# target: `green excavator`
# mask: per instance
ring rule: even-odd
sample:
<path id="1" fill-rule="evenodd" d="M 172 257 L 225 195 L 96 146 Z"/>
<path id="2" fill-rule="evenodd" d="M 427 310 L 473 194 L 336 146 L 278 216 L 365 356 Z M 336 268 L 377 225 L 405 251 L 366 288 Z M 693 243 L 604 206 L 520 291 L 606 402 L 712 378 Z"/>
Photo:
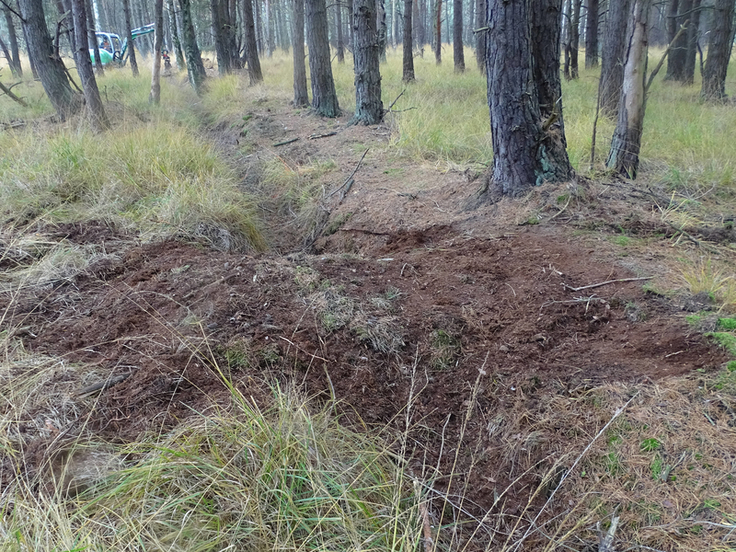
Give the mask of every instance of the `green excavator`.
<path id="1" fill-rule="evenodd" d="M 122 41 L 118 34 L 106 32 L 95 32 L 98 43 L 100 56 L 102 65 L 106 66 L 113 64 L 124 66 L 127 61 L 129 54 L 129 46 L 126 39 Z M 131 35 L 133 40 L 141 36 L 153 33 L 155 33 L 154 24 L 150 24 L 132 30 Z M 96 63 L 94 49 L 90 48 L 90 55 L 93 65 Z"/>

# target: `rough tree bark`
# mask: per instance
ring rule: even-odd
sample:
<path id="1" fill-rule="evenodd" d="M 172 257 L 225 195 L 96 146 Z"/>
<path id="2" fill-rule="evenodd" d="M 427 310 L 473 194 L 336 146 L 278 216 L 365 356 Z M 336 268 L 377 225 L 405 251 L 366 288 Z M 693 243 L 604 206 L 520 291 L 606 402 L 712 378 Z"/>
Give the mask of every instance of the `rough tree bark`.
<path id="1" fill-rule="evenodd" d="M 422 0 L 414 0 L 413 5 L 413 16 L 412 20 L 414 40 L 416 44 L 417 49 L 420 50 L 422 57 L 425 40 L 424 24 L 422 18 L 422 12 L 421 8 Z"/>
<path id="2" fill-rule="evenodd" d="M 315 111 L 320 115 L 328 117 L 337 117 L 340 113 L 333 77 L 330 60 L 330 54 L 328 38 L 328 24 L 325 0 L 306 0 L 307 38 L 312 94 L 312 105 Z"/>
<path id="3" fill-rule="evenodd" d="M 461 73 L 465 71 L 465 66 L 463 40 L 463 18 L 462 0 L 454 0 L 453 21 L 453 49 L 454 71 L 457 73 Z"/>
<path id="4" fill-rule="evenodd" d="M 629 18 L 629 8 L 630 0 L 614 0 L 609 3 L 602 56 L 600 83 L 600 109 L 606 116 L 616 118 L 619 100 L 623 83 L 624 63 L 626 52 L 627 27 Z"/>
<path id="5" fill-rule="evenodd" d="M 522 0 L 488 0 L 486 23 L 488 27 L 486 71 L 494 160 L 487 187 L 494 195 L 498 193 L 514 196 L 522 195 L 535 185 L 548 181 L 563 181 L 570 178 L 572 171 L 564 145 L 564 130 L 552 117 L 544 119 L 541 113 L 532 55 L 541 48 L 556 48 L 553 44 L 531 43 L 532 24 L 554 26 L 557 30 L 545 31 L 544 36 L 559 36 L 560 17 L 544 19 L 543 14 L 552 11 L 560 12 L 562 0 L 537 0 L 533 3 Z M 559 82 L 559 56 L 556 57 L 555 72 Z M 546 75 L 544 81 L 554 81 L 554 75 Z M 539 15 L 533 15 L 530 10 L 540 10 Z M 542 68 L 550 69 L 544 63 Z"/>
<path id="6" fill-rule="evenodd" d="M 96 35 L 96 30 L 95 15 L 92 6 L 91 0 L 85 0 L 86 4 L 85 6 L 87 15 L 88 33 L 88 44 L 92 46 L 95 62 L 94 71 L 100 76 L 104 76 L 104 68 L 102 64 L 99 50 L 99 46 Z"/>
<path id="7" fill-rule="evenodd" d="M 695 65 L 698 47 L 698 41 L 700 33 L 701 0 L 693 0 L 693 10 L 690 16 L 690 21 L 687 32 L 687 47 L 684 72 L 683 77 L 683 84 L 690 85 L 694 84 Z"/>
<path id="8" fill-rule="evenodd" d="M 356 100 L 356 109 L 353 121 L 357 123 L 370 124 L 379 124 L 383 118 L 383 105 L 381 99 L 381 78 L 379 69 L 380 55 L 377 37 L 378 33 L 377 23 L 376 0 L 354 0 L 354 61 Z"/>
<path id="9" fill-rule="evenodd" d="M 336 41 L 337 59 L 338 63 L 344 63 L 344 42 L 343 33 L 342 10 L 342 3 L 338 0 L 336 3 Z"/>
<path id="10" fill-rule="evenodd" d="M 441 48 L 442 44 L 441 37 L 441 12 L 442 0 L 435 0 L 435 13 L 434 15 L 435 19 L 434 23 L 435 43 L 435 56 L 436 64 L 439 65 L 441 64 Z"/>
<path id="11" fill-rule="evenodd" d="M 190 0 L 180 0 L 180 5 L 182 16 L 182 40 L 187 64 L 188 78 L 197 95 L 201 95 L 206 76 L 206 72 L 201 57 L 201 53 L 197 43 L 195 31 L 193 24 Z"/>
<path id="12" fill-rule="evenodd" d="M 376 0 L 377 26 L 378 31 L 377 38 L 379 46 L 379 58 L 381 62 L 385 62 L 387 54 L 388 33 L 386 17 L 385 0 Z"/>
<path id="13" fill-rule="evenodd" d="M 413 32 L 412 24 L 413 8 L 413 0 L 404 0 L 404 12 L 403 16 L 404 20 L 403 35 L 403 67 L 402 78 L 403 82 L 411 82 L 415 80 L 415 76 L 413 60 L 413 48 L 412 50 L 413 38 L 412 36 Z"/>
<path id="14" fill-rule="evenodd" d="M 563 151 L 557 151 L 552 155 L 556 158 L 566 158 L 566 143 L 562 111 L 562 94 L 560 76 L 560 49 L 562 6 L 562 0 L 536 0 L 535 5 L 530 11 L 531 37 L 533 76 L 541 118 L 545 121 L 552 121 L 560 130 L 559 137 L 551 143 L 557 148 L 561 147 Z"/>
<path id="15" fill-rule="evenodd" d="M 178 22 L 176 14 L 173 0 L 167 0 L 167 8 L 169 24 L 177 68 L 179 70 L 184 69 L 185 65 L 184 57 L 179 36 Z M 127 2 L 128 0 L 123 0 Z"/>
<path id="16" fill-rule="evenodd" d="M 304 38 L 304 0 L 293 0 L 293 49 L 294 101 L 295 107 L 304 107 L 309 105 L 305 61 Z"/>
<path id="17" fill-rule="evenodd" d="M 648 38 L 648 22 L 651 0 L 632 0 L 628 30 L 626 54 L 625 58 L 623 87 L 619 103 L 617 124 L 613 136 L 607 164 L 608 168 L 628 178 L 635 178 L 638 170 L 641 141 L 646 103 L 646 89 L 645 84 L 647 64 Z"/>
<path id="18" fill-rule="evenodd" d="M 569 44 L 568 43 L 570 62 L 570 79 L 577 79 L 579 76 L 579 51 L 580 29 L 580 15 L 582 0 L 573 0 L 570 28 L 571 34 Z"/>
<path id="19" fill-rule="evenodd" d="M 155 0 L 154 7 L 154 27 L 155 31 L 154 38 L 154 47 L 152 63 L 152 73 L 151 88 L 149 96 L 149 103 L 156 105 L 160 105 L 160 86 L 161 64 L 163 37 L 163 0 Z"/>
<path id="20" fill-rule="evenodd" d="M 210 5 L 212 28 L 218 67 L 218 72 L 220 76 L 232 73 L 230 53 L 227 42 L 226 31 L 226 23 L 223 19 L 223 8 L 222 10 L 223 0 L 210 0 Z"/>
<path id="21" fill-rule="evenodd" d="M 87 39 L 88 35 L 86 9 L 84 0 L 72 0 L 71 6 L 74 25 L 75 41 L 74 39 L 75 49 L 74 56 L 78 74 L 80 78 L 88 112 L 93 126 L 98 131 L 108 129 L 110 125 L 99 92 L 89 52 Z"/>
<path id="22" fill-rule="evenodd" d="M 688 33 L 681 33 L 676 39 L 675 37 L 681 26 L 687 24 L 689 28 L 692 15 L 693 0 L 681 0 L 677 6 L 676 17 L 673 19 L 674 23 L 672 30 L 669 26 L 670 21 L 668 13 L 668 40 L 671 45 L 667 60 L 667 69 L 665 80 L 673 80 L 681 83 L 685 81 L 685 72 L 687 53 L 687 49 Z M 669 37 L 671 30 L 675 32 Z"/>
<path id="23" fill-rule="evenodd" d="M 707 56 L 704 67 L 701 95 L 703 99 L 711 101 L 723 101 L 727 99 L 725 91 L 725 84 L 729 60 L 732 47 L 733 37 L 734 12 L 735 0 L 715 0 L 713 15 L 713 21 L 709 38 Z"/>
<path id="24" fill-rule="evenodd" d="M 139 71 L 135 51 L 131 30 L 132 30 L 130 4 L 130 0 L 122 0 L 122 4 L 124 13 L 125 26 L 125 30 L 128 48 L 128 54 L 130 61 L 131 68 L 133 76 L 136 77 L 139 75 Z"/>
<path id="25" fill-rule="evenodd" d="M 598 30 L 599 8 L 599 0 L 588 0 L 587 7 L 585 38 L 585 67 L 590 68 L 597 67 L 599 63 L 598 52 Z"/>
<path id="26" fill-rule="evenodd" d="M 46 25 L 45 17 L 41 0 L 19 0 L 19 9 L 28 50 L 33 52 L 32 58 L 45 91 L 57 113 L 62 121 L 80 110 L 81 104 L 79 96 L 72 90 L 63 61 L 56 55 L 54 47 Z"/>
<path id="27" fill-rule="evenodd" d="M 8 61 L 12 74 L 18 78 L 22 77 L 22 68 L 19 51 L 17 35 L 11 11 L 3 5 L 0 8 L 3 11 L 8 31 L 8 42 L 10 57 L 8 57 Z"/>
<path id="28" fill-rule="evenodd" d="M 258 54 L 257 38 L 255 26 L 252 0 L 243 0 L 242 7 L 242 12 L 244 36 L 244 57 L 243 61 L 247 66 L 250 84 L 252 85 L 262 81 L 263 77 Z M 302 0 L 302 33 L 303 31 L 303 0 Z M 303 63 L 303 33 L 302 35 L 302 65 Z M 296 49 L 296 42 L 294 47 Z"/>

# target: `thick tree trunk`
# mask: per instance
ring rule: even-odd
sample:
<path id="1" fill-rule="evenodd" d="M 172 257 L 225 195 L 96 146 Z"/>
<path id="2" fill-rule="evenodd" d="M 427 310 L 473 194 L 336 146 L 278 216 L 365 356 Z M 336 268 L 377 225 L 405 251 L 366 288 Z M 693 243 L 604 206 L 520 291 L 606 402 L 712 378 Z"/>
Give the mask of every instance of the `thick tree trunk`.
<path id="1" fill-rule="evenodd" d="M 627 43 L 627 28 L 629 17 L 629 6 L 630 0 L 617 0 L 609 2 L 606 30 L 602 55 L 602 63 L 600 81 L 600 109 L 606 116 L 616 118 L 623 82 L 624 66 Z"/>
<path id="2" fill-rule="evenodd" d="M 383 105 L 381 99 L 381 78 L 379 68 L 379 52 L 376 4 L 376 0 L 355 0 L 354 7 L 354 28 L 355 44 L 354 59 L 356 102 L 356 110 L 353 122 L 367 124 L 379 124 L 383 118 Z"/>
<path id="3" fill-rule="evenodd" d="M 8 61 L 12 74 L 19 78 L 22 77 L 22 68 L 16 31 L 11 11 L 3 6 L 0 7 L 3 11 L 8 31 L 8 42 L 10 57 L 8 57 Z"/>
<path id="4" fill-rule="evenodd" d="M 297 107 L 304 107 L 309 105 L 305 61 L 304 38 L 304 0 L 293 0 L 293 49 L 294 105 Z"/>
<path id="5" fill-rule="evenodd" d="M 415 76 L 413 60 L 413 48 L 412 50 L 413 38 L 412 36 L 413 32 L 412 24 L 413 8 L 413 0 L 404 0 L 404 6 L 403 49 L 403 70 L 402 78 L 403 82 L 411 82 L 415 80 Z"/>
<path id="6" fill-rule="evenodd" d="M 571 24 L 570 51 L 570 79 L 577 79 L 579 76 L 579 51 L 580 29 L 580 14 L 582 2 L 584 0 L 573 0 L 572 11 Z"/>
<path id="7" fill-rule="evenodd" d="M 45 91 L 61 120 L 65 120 L 69 116 L 79 111 L 81 104 L 79 96 L 74 93 L 69 82 L 63 61 L 56 55 L 51 38 L 48 32 L 41 0 L 19 0 L 19 7 L 26 41 L 29 52 L 33 52 L 32 58 Z"/>
<path id="8" fill-rule="evenodd" d="M 435 15 L 434 13 L 435 21 L 434 29 L 435 35 L 435 56 L 436 64 L 439 65 L 441 64 L 441 49 L 442 45 L 441 34 L 441 14 L 442 0 L 435 0 Z"/>
<path id="9" fill-rule="evenodd" d="M 128 54 L 133 76 L 136 77 L 139 75 L 139 71 L 135 51 L 134 45 L 131 32 L 132 28 L 131 19 L 130 0 L 122 0 L 122 4 L 124 13 L 125 26 L 125 30 L 128 48 Z"/>
<path id="10" fill-rule="evenodd" d="M 694 84 L 695 64 L 698 47 L 698 43 L 700 32 L 701 0 L 693 0 L 693 11 L 690 17 L 690 21 L 687 32 L 687 48 L 685 60 L 685 66 L 683 74 L 683 84 L 690 85 Z"/>
<path id="11" fill-rule="evenodd" d="M 638 170 L 641 141 L 646 103 L 646 90 L 645 86 L 648 44 L 648 22 L 651 0 L 632 0 L 624 72 L 623 88 L 619 103 L 617 125 L 613 135 L 607 166 L 617 173 L 629 178 L 635 178 Z"/>
<path id="12" fill-rule="evenodd" d="M 201 95 L 206 76 L 206 72 L 201 57 L 201 53 L 196 38 L 195 30 L 193 24 L 190 0 L 180 0 L 180 4 L 182 16 L 182 40 L 187 64 L 187 68 L 189 80 L 197 95 Z"/>
<path id="13" fill-rule="evenodd" d="M 227 23 L 222 18 L 223 12 L 222 5 L 224 0 L 210 0 L 210 6 L 213 36 L 215 44 L 215 49 L 218 67 L 218 72 L 220 76 L 232 73 L 230 61 L 231 60 L 225 28 Z"/>
<path id="14" fill-rule="evenodd" d="M 543 120 L 540 112 L 532 58 L 533 52 L 541 47 L 532 45 L 531 22 L 544 23 L 542 14 L 553 10 L 556 5 L 559 14 L 560 0 L 537 0 L 533 6 L 525 0 L 488 0 L 487 21 L 489 28 L 487 43 L 487 81 L 492 140 L 494 155 L 492 171 L 489 184 L 493 189 L 506 195 L 519 196 L 545 181 L 564 181 L 571 176 L 571 170 L 565 149 L 562 128 L 552 120 Z M 545 23 L 559 27 L 559 18 L 551 18 Z M 529 8 L 542 10 L 537 17 L 529 12 Z M 545 31 L 545 36 L 560 35 L 558 31 Z M 555 78 L 547 74 L 545 80 L 550 81 Z M 556 68 L 559 79 L 559 57 Z"/>
<path id="15" fill-rule="evenodd" d="M 457 73 L 461 73 L 465 71 L 464 51 L 463 42 L 463 19 L 462 0 L 454 0 L 453 23 L 453 49 L 454 71 Z"/>
<path id="16" fill-rule="evenodd" d="M 306 0 L 307 38 L 312 94 L 312 106 L 319 115 L 330 117 L 337 117 L 340 113 L 333 77 L 330 60 L 330 54 L 328 38 L 328 24 L 325 0 Z"/>
<path id="17" fill-rule="evenodd" d="M 486 47 L 487 33 L 485 30 L 477 30 L 485 27 L 486 0 L 476 0 L 476 15 L 475 24 L 476 30 L 475 35 L 475 53 L 477 66 L 481 73 L 485 74 Z"/>
<path id="18" fill-rule="evenodd" d="M 588 0 L 588 9 L 586 18 L 585 41 L 586 52 L 585 59 L 585 68 L 597 67 L 599 63 L 598 52 L 598 30 L 599 8 L 599 0 Z"/>
<path id="19" fill-rule="evenodd" d="M 160 86 L 161 64 L 163 37 L 163 0 L 155 0 L 154 7 L 154 27 L 155 31 L 154 40 L 154 49 L 152 63 L 152 73 L 151 88 L 149 98 L 149 103 L 156 105 L 160 105 Z"/>
<path id="20" fill-rule="evenodd" d="M 98 130 L 108 129 L 110 125 L 102 103 L 89 53 L 88 43 L 87 39 L 88 35 L 85 0 L 72 0 L 72 15 L 74 23 L 75 41 L 74 39 L 75 49 L 74 56 L 77 69 L 82 85 L 88 112 L 94 128 Z"/>
<path id="21" fill-rule="evenodd" d="M 683 83 L 686 79 L 685 72 L 686 65 L 688 33 L 682 33 L 675 39 L 674 35 L 668 42 L 672 44 L 667 59 L 667 71 L 665 79 L 672 80 Z M 680 0 L 678 8 L 678 15 L 675 19 L 675 36 L 682 25 L 691 25 L 693 0 Z"/>
<path id="22" fill-rule="evenodd" d="M 250 84 L 252 85 L 262 81 L 263 77 L 258 54 L 257 39 L 255 26 L 252 0 L 243 0 L 242 8 L 242 12 L 244 36 L 244 62 L 247 66 Z M 303 35 L 302 37 L 302 54 L 303 52 Z M 303 19 L 302 21 L 302 30 L 303 28 Z"/>
<path id="23" fill-rule="evenodd" d="M 344 41 L 343 34 L 342 11 L 342 3 L 338 0 L 336 4 L 336 25 L 337 29 L 336 36 L 336 41 L 337 59 L 338 63 L 344 63 Z"/>
<path id="24" fill-rule="evenodd" d="M 733 39 L 734 10 L 735 0 L 716 0 L 713 12 L 713 20 L 708 45 L 708 51 L 703 73 L 701 97 L 711 101 L 724 101 L 727 97 L 725 91 L 725 83 Z"/>

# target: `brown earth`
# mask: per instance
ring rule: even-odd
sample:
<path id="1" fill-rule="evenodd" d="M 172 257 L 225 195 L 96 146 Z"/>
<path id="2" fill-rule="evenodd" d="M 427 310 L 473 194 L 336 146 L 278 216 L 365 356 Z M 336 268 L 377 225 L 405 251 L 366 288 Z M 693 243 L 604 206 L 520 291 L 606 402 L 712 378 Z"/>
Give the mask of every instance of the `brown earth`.
<path id="1" fill-rule="evenodd" d="M 566 427 L 550 427 L 553 443 L 535 447 L 512 439 L 536 421 L 529 415 L 557 395 L 576 396 L 604 382 L 647 382 L 720 367 L 727 357 L 684 322 L 683 310 L 709 309 L 708 300 L 657 295 L 646 276 L 666 285 L 674 280 L 667 264 L 673 230 L 649 215 L 657 200 L 623 182 L 592 183 L 581 180 L 565 186 L 545 186 L 526 198 L 465 210 L 479 184 L 471 172 L 447 171 L 395 158 L 385 148 L 388 128 L 345 127 L 346 120 L 324 121 L 287 111 L 263 111 L 252 117 L 245 150 L 236 130 L 211 130 L 226 155 L 243 169 L 243 186 L 257 189 L 263 160 L 277 155 L 293 168 L 324 158 L 334 160 L 338 169 L 324 177 L 326 218 L 318 218 L 318 237 L 309 249 L 284 219 L 264 218 L 275 232 L 269 253 L 218 252 L 196 243 L 176 242 L 140 244 L 102 224 L 72 225 L 43 229 L 54 240 L 103 246 L 106 255 L 77 277 L 16 295 L 4 322 L 26 329 L 18 333 L 28 351 L 59 356 L 88 370 L 78 388 L 120 375 L 130 376 L 96 395 L 78 399 L 89 426 L 101 439 L 131 441 L 146 431 L 161 431 L 231 399 L 223 378 L 229 378 L 245 396 L 267 403 L 271 381 L 295 381 L 317 400 L 339 399 L 346 422 L 358 428 L 388 426 L 395 437 L 408 427 L 416 468 L 438 465 L 437 486 L 451 470 L 462 475 L 474 461 L 473 481 L 455 477 L 452 487 L 465 491 L 470 511 L 485 511 L 493 502 L 495 488 L 502 488 L 552 449 L 563 450 L 569 437 Z M 653 239 L 641 254 L 631 257 L 609 239 L 613 229 Z M 366 147 L 370 149 L 345 197 L 327 195 L 345 182 Z M 494 428 L 499 412 L 518 412 L 501 437 Z M 339 134 L 315 140 L 305 137 L 334 130 Z M 276 148 L 271 144 L 298 136 L 300 141 Z M 466 412 L 471 402 L 476 408 L 466 424 Z M 602 421 L 591 420 L 591 437 Z"/>

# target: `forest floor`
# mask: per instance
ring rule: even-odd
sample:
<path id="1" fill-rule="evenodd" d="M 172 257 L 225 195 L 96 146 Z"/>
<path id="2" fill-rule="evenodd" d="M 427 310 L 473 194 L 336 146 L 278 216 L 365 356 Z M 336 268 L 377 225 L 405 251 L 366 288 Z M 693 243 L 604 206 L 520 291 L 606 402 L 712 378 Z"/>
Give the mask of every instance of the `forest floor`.
<path id="1" fill-rule="evenodd" d="M 559 491 L 552 491 L 567 468 L 601 469 L 594 482 L 605 496 L 585 509 L 606 522 L 618 503 L 628 524 L 621 537 L 668 549 L 695 546 L 711 531 L 716 542 L 735 543 L 716 527 L 736 511 L 735 497 L 722 488 L 693 491 L 690 502 L 670 500 L 675 475 L 682 481 L 704 455 L 685 435 L 721 431 L 733 436 L 735 397 L 707 384 L 727 373 L 728 352 L 708 336 L 733 306 L 716 303 L 715 290 L 701 292 L 686 283 L 683 260 L 705 279 L 733 269 L 734 232 L 727 206 L 710 205 L 696 227 L 683 227 L 666 217 L 679 209 L 656 184 L 604 178 L 537 187 L 525 198 L 473 206 L 483 179 L 482 168 L 453 170 L 400 158 L 387 149 L 391 128 L 348 126 L 349 115 L 332 121 L 271 103 L 247 109 L 239 120 L 209 128 L 201 139 L 213 141 L 240 174 L 243 190 L 254 191 L 275 163 L 291 174 L 320 165 L 319 198 L 306 222 L 263 201 L 260 212 L 270 244 L 265 252 L 233 253 L 186 241 L 142 243 L 104 223 L 48 225 L 37 230 L 48 241 L 99 248 L 99 258 L 75 277 L 0 295 L 4 323 L 29 353 L 61 358 L 85 371 L 60 371 L 47 390 L 72 396 L 77 415 L 100 440 L 130 442 L 147 432 L 165 430 L 233 399 L 223 377 L 258 404 L 268 404 L 273 381 L 298 384 L 317 403 L 336 399 L 343 423 L 361 431 L 410 435 L 408 467 L 458 507 L 450 514 L 431 501 L 428 515 L 434 526 L 445 515 L 467 520 L 499 513 L 495 528 L 512 533 L 557 492 L 548 518 L 564 514 L 568 504 L 590 498 L 585 469 L 571 470 Z M 596 436 L 627 405 L 628 425 L 617 430 L 630 436 L 643 473 L 634 482 L 606 464 L 617 438 Z M 28 414 L 52 420 L 24 453 L 27 470 L 42 465 L 50 443 L 62 431 L 45 410 Z M 579 551 L 595 545 L 595 524 L 588 519 L 567 546 Z M 650 473 L 656 455 L 673 470 L 663 477 Z M 680 418 L 683 401 L 707 414 Z M 102 382 L 115 383 L 94 394 L 88 386 Z M 12 256 L 4 253 L 2 270 L 12 271 Z M 657 438 L 658 448 L 639 448 L 647 438 Z M 11 464 L 4 462 L 1 474 L 10 478 Z M 532 538 L 544 540 L 541 528 Z"/>

